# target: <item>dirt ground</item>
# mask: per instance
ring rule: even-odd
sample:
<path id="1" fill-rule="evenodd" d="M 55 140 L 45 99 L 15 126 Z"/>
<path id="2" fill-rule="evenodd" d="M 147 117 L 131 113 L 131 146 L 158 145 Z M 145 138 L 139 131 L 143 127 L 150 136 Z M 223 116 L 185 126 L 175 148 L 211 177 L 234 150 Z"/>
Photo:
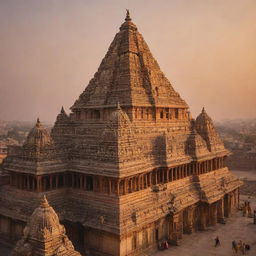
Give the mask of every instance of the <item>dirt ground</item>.
<path id="1" fill-rule="evenodd" d="M 221 256 L 227 256 L 236 255 L 232 251 L 231 242 L 234 240 L 238 241 L 241 240 L 251 246 L 251 250 L 245 254 L 249 256 L 256 255 L 256 225 L 253 224 L 253 219 L 246 217 L 242 217 L 242 212 L 240 211 L 235 213 L 232 217 L 227 219 L 227 224 L 218 224 L 214 227 L 210 227 L 208 230 L 194 233 L 190 235 L 184 235 L 180 246 L 170 246 L 168 250 L 156 252 L 154 256 Z M 234 175 L 235 174 L 245 181 L 245 184 L 241 191 L 244 194 L 240 196 L 240 200 L 241 204 L 244 200 L 249 200 L 251 203 L 252 210 L 256 209 L 256 173 L 248 172 L 234 171 Z M 216 248 L 214 246 L 215 241 L 214 240 L 216 236 L 218 236 L 222 245 Z M 242 255 L 240 251 L 237 255 Z M 250 185 L 248 188 L 248 183 Z"/>

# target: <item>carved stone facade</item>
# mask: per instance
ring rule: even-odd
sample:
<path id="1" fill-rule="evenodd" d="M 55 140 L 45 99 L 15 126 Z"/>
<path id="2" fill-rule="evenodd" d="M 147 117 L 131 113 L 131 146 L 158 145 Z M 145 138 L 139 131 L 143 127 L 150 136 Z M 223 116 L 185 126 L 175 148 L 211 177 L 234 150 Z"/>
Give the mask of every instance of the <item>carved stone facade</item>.
<path id="1" fill-rule="evenodd" d="M 56 210 L 74 246 L 82 252 L 88 250 L 97 255 L 136 255 L 155 248 L 161 239 L 167 239 L 174 244 L 179 243 L 183 233 L 190 233 L 222 221 L 238 206 L 240 181 L 226 167 L 225 160 L 229 153 L 225 148 L 215 129 L 211 119 L 204 110 L 195 120 L 191 118 L 187 104 L 173 88 L 153 57 L 146 43 L 127 12 L 126 20 L 121 26 L 99 68 L 93 78 L 73 106 L 70 116 L 62 109 L 50 134 L 37 122 L 23 147 L 10 148 L 8 155 L 4 162 L 4 170 L 9 173 L 10 181 L 0 187 L 0 235 L 11 238 L 20 237 L 19 225 L 23 226 L 35 208 L 39 196 L 44 193 Z"/>

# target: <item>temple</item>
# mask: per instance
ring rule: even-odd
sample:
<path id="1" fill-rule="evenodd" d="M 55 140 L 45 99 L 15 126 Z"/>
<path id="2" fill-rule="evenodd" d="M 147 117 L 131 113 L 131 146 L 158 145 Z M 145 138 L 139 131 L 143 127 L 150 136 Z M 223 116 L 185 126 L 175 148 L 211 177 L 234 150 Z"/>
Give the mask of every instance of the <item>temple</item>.
<path id="1" fill-rule="evenodd" d="M 43 126 L 38 119 L 22 147 L 14 146 L 8 148 L 8 154 L 3 163 L 4 182 L 0 182 L 0 238 L 10 242 L 21 238 L 23 228 L 38 203 L 38 197 L 45 194 L 60 218 L 61 223 L 65 226 L 68 236 L 76 249 L 83 254 L 87 251 L 95 255 L 111 255 L 115 256 L 138 255 L 155 250 L 159 242 L 165 239 L 176 246 L 180 243 L 183 234 L 205 229 L 219 222 L 223 223 L 238 206 L 241 181 L 230 172 L 226 165 L 225 161 L 230 153 L 225 148 L 210 118 L 204 108 L 196 119 L 191 118 L 188 106 L 165 76 L 150 51 L 148 46 L 127 11 L 126 18 L 111 44 L 96 73 L 80 96 L 73 105 L 69 114 L 62 108 L 50 133 Z"/>
<path id="2" fill-rule="evenodd" d="M 60 224 L 59 219 L 56 213 L 53 209 L 49 204 L 45 196 L 39 207 L 35 209 L 27 225 L 24 229 L 24 233 L 22 239 L 18 241 L 14 249 L 11 254 L 11 256 L 76 256 L 81 256 L 81 254 L 75 251 L 72 244 L 65 234 L 65 230 L 64 226 Z"/>

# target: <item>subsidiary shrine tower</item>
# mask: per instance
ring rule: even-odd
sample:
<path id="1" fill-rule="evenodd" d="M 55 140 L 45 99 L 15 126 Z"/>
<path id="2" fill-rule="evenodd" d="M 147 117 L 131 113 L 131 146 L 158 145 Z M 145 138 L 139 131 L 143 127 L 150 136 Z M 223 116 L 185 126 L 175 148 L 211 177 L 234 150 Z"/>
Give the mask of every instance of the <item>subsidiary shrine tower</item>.
<path id="1" fill-rule="evenodd" d="M 173 244 L 179 244 L 183 234 L 205 229 L 219 222 L 223 223 L 238 206 L 241 181 L 230 172 L 225 163 L 228 154 L 210 118 L 204 109 L 195 120 L 191 117 L 186 103 L 175 90 L 160 68 L 127 11 L 127 15 L 94 76 L 72 107 L 69 116 L 62 108 L 50 133 L 43 127 L 39 119 L 29 134 L 23 146 L 11 146 L 3 165 L 3 180 L 0 184 L 0 238 L 10 241 L 21 239 L 23 229 L 44 193 L 56 211 L 76 250 L 83 254 L 89 252 L 95 255 L 123 256 L 128 255 L 139 255 L 156 249 L 159 242 L 166 240 Z"/>

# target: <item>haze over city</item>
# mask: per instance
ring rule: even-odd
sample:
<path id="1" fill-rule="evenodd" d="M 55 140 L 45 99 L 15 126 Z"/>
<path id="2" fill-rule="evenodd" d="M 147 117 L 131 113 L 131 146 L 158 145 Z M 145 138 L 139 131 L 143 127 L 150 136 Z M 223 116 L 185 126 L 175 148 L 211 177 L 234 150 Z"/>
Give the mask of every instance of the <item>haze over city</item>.
<path id="1" fill-rule="evenodd" d="M 255 118 L 256 72 L 256 53 L 255 49 L 256 41 L 256 0 L 236 0 L 214 1 L 204 0 L 148 1 L 87 1 L 83 0 L 67 1 L 12 0 L 14 1 L 0 1 L 0 36 L 1 40 L 0 53 L 1 58 L 0 69 L 0 93 L 1 97 L 0 106 L 0 120 L 35 120 L 37 116 L 46 121 L 54 121 L 62 105 L 67 110 L 79 96 L 95 73 L 111 42 L 124 20 L 126 8 L 130 10 L 131 17 L 146 41 L 164 73 L 170 81 L 175 89 L 189 105 L 194 118 L 200 111 L 203 105 L 213 119 Z"/>

